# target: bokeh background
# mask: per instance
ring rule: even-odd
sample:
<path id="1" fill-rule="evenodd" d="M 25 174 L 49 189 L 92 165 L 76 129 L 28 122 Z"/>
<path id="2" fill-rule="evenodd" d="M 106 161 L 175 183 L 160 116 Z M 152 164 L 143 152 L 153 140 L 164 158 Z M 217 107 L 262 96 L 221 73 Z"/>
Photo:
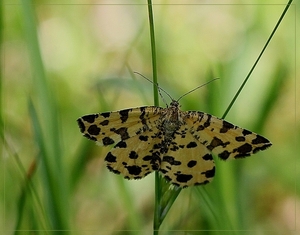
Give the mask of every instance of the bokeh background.
<path id="1" fill-rule="evenodd" d="M 131 72 L 136 70 L 152 80 L 152 70 L 148 15 L 146 1 L 138 0 L 100 1 L 33 1 L 32 10 L 20 1 L 4 1 L 2 11 L 2 41 L 1 114 L 4 125 L 1 129 L 2 138 L 0 204 L 0 226 L 5 234 L 151 234 L 154 208 L 154 173 L 139 181 L 128 181 L 109 172 L 105 167 L 104 158 L 110 148 L 101 148 L 81 136 L 75 120 L 82 115 L 153 104 L 152 84 Z M 296 76 L 299 72 L 299 63 L 296 59 L 296 24 L 299 5 L 294 4 L 289 10 L 242 92 L 226 118 L 230 122 L 266 136 L 274 144 L 271 148 L 246 159 L 226 162 L 215 159 L 217 167 L 216 177 L 210 185 L 183 189 L 162 225 L 160 234 L 300 234 L 299 167 L 299 94 L 300 90 Z M 175 99 L 190 90 L 216 77 L 221 78 L 181 99 L 182 110 L 200 110 L 221 117 L 257 58 L 284 9 L 286 1 L 236 1 L 158 1 L 153 5 L 157 51 L 158 83 Z M 33 40 L 36 29 L 38 41 Z"/>

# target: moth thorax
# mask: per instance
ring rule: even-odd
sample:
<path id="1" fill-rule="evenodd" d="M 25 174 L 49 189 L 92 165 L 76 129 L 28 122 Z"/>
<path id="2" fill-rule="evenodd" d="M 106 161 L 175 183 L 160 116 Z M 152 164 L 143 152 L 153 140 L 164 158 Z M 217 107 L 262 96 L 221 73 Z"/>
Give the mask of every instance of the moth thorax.
<path id="1" fill-rule="evenodd" d="M 176 121 L 172 121 L 169 119 L 167 119 L 163 121 L 162 126 L 163 131 L 165 136 L 165 138 L 164 138 L 167 144 L 169 144 L 172 140 L 176 131 L 180 128 L 181 124 L 178 120 Z"/>

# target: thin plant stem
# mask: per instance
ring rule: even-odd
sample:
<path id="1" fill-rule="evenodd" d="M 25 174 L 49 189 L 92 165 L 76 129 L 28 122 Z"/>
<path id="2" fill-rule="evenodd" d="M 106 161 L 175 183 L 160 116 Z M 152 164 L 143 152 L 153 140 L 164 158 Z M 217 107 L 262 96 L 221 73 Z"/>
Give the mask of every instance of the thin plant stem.
<path id="1" fill-rule="evenodd" d="M 153 17 L 152 2 L 151 0 L 148 0 L 148 4 L 149 24 L 150 32 L 152 63 L 153 83 L 154 106 L 159 106 L 159 98 L 157 85 L 157 73 L 156 56 L 155 35 L 154 24 Z M 154 234 L 158 234 L 159 225 L 160 225 L 159 221 L 160 215 L 159 204 L 161 197 L 161 186 L 160 181 L 161 183 L 160 177 L 158 172 L 155 172 L 155 200 L 154 219 L 153 226 Z"/>
<path id="2" fill-rule="evenodd" d="M 242 84 L 235 95 L 227 108 L 224 113 L 222 117 L 223 120 L 227 115 L 233 105 L 244 87 L 246 84 L 253 71 L 261 58 L 265 50 L 269 44 L 275 33 L 280 24 L 283 19 L 293 0 L 289 0 L 284 10 L 274 28 L 268 39 L 260 53 L 253 65 L 246 77 Z"/>

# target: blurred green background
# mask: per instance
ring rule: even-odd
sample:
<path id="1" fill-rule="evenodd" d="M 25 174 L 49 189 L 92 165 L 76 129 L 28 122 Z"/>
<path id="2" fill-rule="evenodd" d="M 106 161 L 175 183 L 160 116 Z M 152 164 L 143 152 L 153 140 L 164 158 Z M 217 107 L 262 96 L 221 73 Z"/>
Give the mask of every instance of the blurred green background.
<path id="1" fill-rule="evenodd" d="M 137 71 L 151 79 L 152 72 L 148 16 L 146 1 L 97 1 L 98 6 L 91 1 L 66 2 L 46 1 L 35 1 L 31 8 L 25 1 L 2 2 L 2 26 L 1 113 L 4 125 L 1 129 L 2 139 L 0 211 L 0 227 L 5 234 L 151 234 L 154 204 L 154 173 L 139 181 L 128 181 L 107 171 L 103 160 L 109 148 L 99 147 L 81 136 L 76 123 L 78 117 L 87 114 L 147 105 L 153 105 L 152 85 L 141 77 L 132 75 L 132 71 Z M 265 136 L 274 144 L 271 148 L 244 160 L 222 162 L 216 158 L 216 176 L 212 183 L 203 187 L 194 187 L 182 190 L 162 225 L 160 234 L 237 234 L 300 234 L 299 173 L 299 115 L 296 111 L 299 104 L 299 84 L 296 79 L 300 66 L 296 62 L 296 14 L 300 4 L 291 7 L 243 91 L 227 116 L 226 120 Z M 257 5 L 260 1 L 177 1 L 178 5 L 172 5 L 173 1 L 155 1 L 153 6 L 157 49 L 158 83 L 175 99 L 190 90 L 216 77 L 220 79 L 188 95 L 181 100 L 182 110 L 199 110 L 221 117 L 258 56 L 284 8 L 285 1 L 264 1 L 265 5 Z"/>

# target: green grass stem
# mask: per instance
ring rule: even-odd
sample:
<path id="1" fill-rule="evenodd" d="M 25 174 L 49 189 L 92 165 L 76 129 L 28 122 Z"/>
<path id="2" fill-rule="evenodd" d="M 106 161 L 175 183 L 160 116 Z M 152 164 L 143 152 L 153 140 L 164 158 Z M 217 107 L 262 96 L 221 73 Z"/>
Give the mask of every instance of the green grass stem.
<path id="1" fill-rule="evenodd" d="M 60 126 L 58 120 L 57 109 L 54 94 L 51 89 L 51 87 L 47 80 L 41 56 L 37 35 L 34 9 L 30 1 L 22 0 L 21 4 L 23 11 L 24 24 L 27 37 L 28 47 L 32 68 L 34 93 L 39 97 L 33 105 L 38 117 L 33 122 L 39 121 L 40 124 L 34 123 L 35 131 L 34 131 L 41 158 L 40 161 L 42 171 L 43 187 L 45 197 L 44 202 L 52 227 L 48 229 L 59 231 L 60 234 L 68 234 L 69 224 L 69 206 L 68 191 L 66 179 L 66 172 L 63 168 L 63 157 L 60 140 Z"/>

